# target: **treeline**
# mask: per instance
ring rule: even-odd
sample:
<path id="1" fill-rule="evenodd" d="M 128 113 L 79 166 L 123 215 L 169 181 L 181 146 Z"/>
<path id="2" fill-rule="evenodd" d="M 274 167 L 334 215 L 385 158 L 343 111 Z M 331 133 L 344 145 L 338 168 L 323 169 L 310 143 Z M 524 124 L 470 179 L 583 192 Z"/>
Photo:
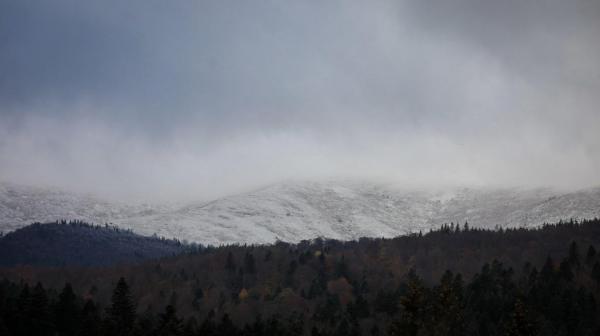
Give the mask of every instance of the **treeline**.
<path id="1" fill-rule="evenodd" d="M 160 314 L 136 310 L 135 301 L 125 279 L 119 279 L 113 291 L 110 303 L 103 311 L 93 299 L 77 296 L 69 283 L 59 293 L 46 289 L 39 283 L 32 288 L 26 283 L 17 284 L 4 280 L 0 285 L 0 335 L 16 335 L 161 335 L 202 336 L 317 335 L 585 335 L 600 335 L 600 317 L 596 300 L 600 283 L 600 266 L 595 248 L 590 246 L 583 256 L 574 242 L 566 258 L 557 263 L 549 258 L 539 270 L 529 264 L 525 264 L 526 271 L 516 278 L 513 270 L 496 261 L 486 265 L 468 282 L 460 275 L 447 270 L 436 285 L 429 286 L 413 271 L 409 272 L 398 288 L 379 288 L 372 303 L 364 298 L 370 290 L 366 284 L 355 289 L 355 299 L 343 305 L 339 297 L 330 293 L 326 294 L 326 299 L 310 318 L 309 330 L 303 314 L 273 315 L 263 319 L 259 314 L 252 323 L 237 327 L 226 312 L 217 320 L 214 309 L 200 322 L 196 315 L 184 319 L 178 315 L 174 305 L 167 305 Z M 384 315 L 384 323 L 363 324 L 371 315 Z"/>
<path id="2" fill-rule="evenodd" d="M 165 242 L 172 245 L 189 245 L 201 249 L 203 246 L 196 244 L 189 244 L 178 239 L 174 238 L 168 238 L 161 236 L 155 235 L 147 237 L 148 236 L 141 236 L 135 233 L 130 229 L 118 227 L 112 223 L 104 223 L 103 225 L 90 223 L 82 220 L 67 220 L 64 219 L 46 223 L 35 222 L 23 228 L 19 229 L 13 232 L 18 232 L 30 227 L 40 228 L 42 225 L 46 228 L 51 227 L 69 227 L 75 229 L 92 229 L 98 231 L 111 231 L 122 234 L 140 237 L 150 240 Z M 4 234 L 0 233 L 0 237 Z"/>
<path id="3" fill-rule="evenodd" d="M 107 266 L 119 263 L 130 263 L 176 255 L 189 251 L 198 251 L 202 247 L 183 244 L 178 240 L 154 236 L 147 237 L 136 234 L 129 230 L 122 229 L 108 224 L 102 226 L 89 224 L 82 221 L 67 221 L 63 220 L 51 223 L 35 223 L 0 237 L 0 266 L 32 265 L 37 266 Z"/>
<path id="4" fill-rule="evenodd" d="M 0 335 L 44 335 L 48 333 L 63 335 L 498 335 L 598 335 L 600 317 L 597 304 L 600 293 L 600 257 L 596 251 L 600 245 L 600 220 L 567 221 L 530 230 L 524 229 L 479 230 L 464 224 L 443 225 L 440 229 L 392 239 L 362 239 L 353 243 L 319 239 L 298 244 L 279 243 L 269 246 L 232 246 L 202 249 L 138 265 L 101 268 L 42 268 L 22 267 L 0 270 L 6 279 L 0 284 Z"/>

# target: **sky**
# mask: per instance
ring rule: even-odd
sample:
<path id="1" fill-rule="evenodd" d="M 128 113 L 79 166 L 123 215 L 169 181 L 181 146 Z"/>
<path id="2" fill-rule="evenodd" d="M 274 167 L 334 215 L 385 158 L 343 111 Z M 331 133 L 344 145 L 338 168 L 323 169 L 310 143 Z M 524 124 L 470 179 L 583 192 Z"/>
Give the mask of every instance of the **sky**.
<path id="1" fill-rule="evenodd" d="M 255 1 L 133 0 L 0 0 L 0 182 L 54 186 L 122 198 L 157 199 L 208 199 L 288 179 L 354 178 L 387 181 L 409 186 L 549 186 L 579 189 L 600 184 L 600 0 L 505 0 L 356 1 L 348 0 Z"/>

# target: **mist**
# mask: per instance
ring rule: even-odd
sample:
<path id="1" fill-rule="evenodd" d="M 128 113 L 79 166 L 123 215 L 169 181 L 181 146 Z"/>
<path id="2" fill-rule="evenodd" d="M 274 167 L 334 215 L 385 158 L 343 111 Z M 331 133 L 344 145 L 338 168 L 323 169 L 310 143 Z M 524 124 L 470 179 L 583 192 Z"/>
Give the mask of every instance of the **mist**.
<path id="1" fill-rule="evenodd" d="M 290 179 L 321 179 L 338 178 L 371 179 L 409 186 L 541 186 L 579 188 L 600 185 L 600 43 L 600 2 L 594 1 L 389 1 L 363 2 L 356 1 L 246 2 L 224 1 L 37 1 L 9 0 L 0 2 L 0 181 L 57 187 L 122 199 L 167 200 L 208 199 Z"/>

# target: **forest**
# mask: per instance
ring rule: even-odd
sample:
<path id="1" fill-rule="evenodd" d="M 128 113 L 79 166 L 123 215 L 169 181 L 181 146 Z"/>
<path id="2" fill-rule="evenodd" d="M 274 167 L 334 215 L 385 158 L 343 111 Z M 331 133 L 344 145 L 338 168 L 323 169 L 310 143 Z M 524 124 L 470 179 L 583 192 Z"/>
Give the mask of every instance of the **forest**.
<path id="1" fill-rule="evenodd" d="M 99 225 L 92 225 L 78 220 L 70 221 L 63 220 L 49 223 L 34 223 L 4 235 L 0 233 L 0 266 L 30 265 L 35 266 L 107 266 L 122 263 L 131 264 L 145 260 L 180 254 L 189 249 L 195 249 L 194 245 L 184 244 L 177 240 L 155 236 L 151 237 L 142 236 L 109 224 Z"/>
<path id="2" fill-rule="evenodd" d="M 363 239 L 348 242 L 320 239 L 293 244 L 281 242 L 271 245 L 251 246 L 194 247 L 176 255 L 134 263 L 97 267 L 66 266 L 54 267 L 24 265 L 0 269 L 0 335 L 333 335 L 600 335 L 600 316 L 597 303 L 600 293 L 600 219 L 550 223 L 533 229 L 520 228 L 487 230 L 474 228 L 467 224 L 444 224 L 439 229 L 388 239 Z"/>

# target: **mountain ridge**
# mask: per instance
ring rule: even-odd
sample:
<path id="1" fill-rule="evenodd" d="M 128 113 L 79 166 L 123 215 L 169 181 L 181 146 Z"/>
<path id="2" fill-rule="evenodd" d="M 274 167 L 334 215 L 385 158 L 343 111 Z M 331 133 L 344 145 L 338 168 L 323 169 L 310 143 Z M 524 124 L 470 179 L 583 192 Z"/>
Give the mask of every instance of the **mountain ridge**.
<path id="1" fill-rule="evenodd" d="M 472 225 L 484 228 L 515 226 L 531 227 L 563 219 L 600 217 L 600 187 L 567 192 L 546 188 L 529 189 L 525 188 L 446 188 L 438 190 L 409 189 L 391 185 L 361 181 L 290 181 L 270 185 L 259 189 L 210 201 L 175 205 L 130 204 L 106 201 L 98 198 L 57 191 L 39 191 L 25 188 L 0 186 L 0 231 L 10 231 L 35 221 L 51 221 L 66 218 L 98 223 L 112 223 L 143 235 L 158 235 L 210 245 L 217 245 L 233 243 L 248 244 L 270 243 L 280 240 L 292 242 L 319 237 L 348 240 L 364 237 L 389 237 L 436 228 L 444 223 L 468 221 Z"/>
<path id="2" fill-rule="evenodd" d="M 180 254 L 191 248 L 175 240 L 166 239 L 155 236 L 147 237 L 136 234 L 131 231 L 108 225 L 100 226 L 77 221 L 68 222 L 62 221 L 50 223 L 35 223 L 18 229 L 0 237 L 0 267 L 10 267 L 22 265 L 37 266 L 105 266 L 137 262 Z"/>

